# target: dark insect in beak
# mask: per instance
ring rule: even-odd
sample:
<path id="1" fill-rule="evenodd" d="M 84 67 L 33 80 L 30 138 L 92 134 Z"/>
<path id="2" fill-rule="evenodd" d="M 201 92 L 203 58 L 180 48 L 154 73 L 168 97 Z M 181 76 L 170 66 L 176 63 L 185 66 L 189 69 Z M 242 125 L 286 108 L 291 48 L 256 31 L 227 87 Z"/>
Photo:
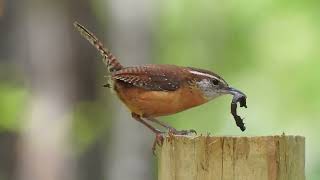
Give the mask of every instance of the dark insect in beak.
<path id="1" fill-rule="evenodd" d="M 244 107 L 247 108 L 246 101 L 246 95 L 240 91 L 234 88 L 230 87 L 229 86 L 226 90 L 228 91 L 228 93 L 233 95 L 233 98 L 231 104 L 231 113 L 233 116 L 235 120 L 238 127 L 243 131 L 247 128 L 244 126 L 243 119 L 241 117 L 237 115 L 237 104 L 239 101 L 240 107 Z"/>

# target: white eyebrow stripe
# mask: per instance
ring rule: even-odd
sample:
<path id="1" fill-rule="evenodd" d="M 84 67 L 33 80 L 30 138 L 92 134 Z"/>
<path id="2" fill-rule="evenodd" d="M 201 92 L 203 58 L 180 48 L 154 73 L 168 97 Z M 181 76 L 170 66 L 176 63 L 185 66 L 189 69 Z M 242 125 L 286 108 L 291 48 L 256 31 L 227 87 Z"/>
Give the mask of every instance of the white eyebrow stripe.
<path id="1" fill-rule="evenodd" d="M 220 81 L 222 81 L 220 79 L 215 76 L 214 76 L 210 74 L 204 73 L 197 71 L 190 70 L 189 72 L 193 74 L 205 76 L 216 79 Z"/>

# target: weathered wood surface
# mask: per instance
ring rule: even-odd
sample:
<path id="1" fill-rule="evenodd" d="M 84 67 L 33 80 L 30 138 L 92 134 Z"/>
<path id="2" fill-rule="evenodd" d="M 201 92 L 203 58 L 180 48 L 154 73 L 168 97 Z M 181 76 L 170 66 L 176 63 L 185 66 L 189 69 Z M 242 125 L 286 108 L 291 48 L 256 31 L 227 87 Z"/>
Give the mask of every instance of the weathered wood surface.
<path id="1" fill-rule="evenodd" d="M 157 149 L 158 163 L 158 180 L 305 180 L 305 138 L 300 136 L 286 136 L 247 137 L 218 137 L 200 136 L 196 137 L 174 136 L 166 138 L 162 147 Z"/>

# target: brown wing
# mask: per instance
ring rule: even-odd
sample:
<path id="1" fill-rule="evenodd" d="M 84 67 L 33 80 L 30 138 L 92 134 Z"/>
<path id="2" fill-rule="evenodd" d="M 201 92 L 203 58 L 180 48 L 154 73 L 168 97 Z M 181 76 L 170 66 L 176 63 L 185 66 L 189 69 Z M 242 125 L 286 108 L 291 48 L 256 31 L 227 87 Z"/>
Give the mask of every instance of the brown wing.
<path id="1" fill-rule="evenodd" d="M 177 66 L 171 65 L 142 65 L 144 66 L 127 67 L 113 73 L 112 78 L 131 84 L 137 87 L 143 88 L 148 90 L 161 91 L 174 91 L 178 89 L 181 85 L 183 78 L 183 69 Z"/>

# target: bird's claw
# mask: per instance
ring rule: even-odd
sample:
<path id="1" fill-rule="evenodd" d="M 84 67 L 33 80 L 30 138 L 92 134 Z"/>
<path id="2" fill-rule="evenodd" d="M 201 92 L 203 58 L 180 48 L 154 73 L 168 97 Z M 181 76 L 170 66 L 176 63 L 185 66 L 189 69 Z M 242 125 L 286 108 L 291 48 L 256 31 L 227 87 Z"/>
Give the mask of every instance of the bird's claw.
<path id="1" fill-rule="evenodd" d="M 165 137 L 165 133 L 161 132 L 155 134 L 155 138 L 152 148 L 153 154 L 156 155 L 156 146 L 158 145 L 160 147 L 163 145 Z M 171 137 L 175 135 L 188 135 L 193 133 L 193 134 L 197 135 L 197 133 L 194 129 L 186 130 L 177 130 L 174 128 L 169 128 L 169 133 L 168 131 L 169 137 Z"/>
<path id="2" fill-rule="evenodd" d="M 156 133 L 156 135 L 153 145 L 152 150 L 154 155 L 156 155 L 156 147 L 157 145 L 161 147 L 163 145 L 164 139 L 164 133 Z"/>

